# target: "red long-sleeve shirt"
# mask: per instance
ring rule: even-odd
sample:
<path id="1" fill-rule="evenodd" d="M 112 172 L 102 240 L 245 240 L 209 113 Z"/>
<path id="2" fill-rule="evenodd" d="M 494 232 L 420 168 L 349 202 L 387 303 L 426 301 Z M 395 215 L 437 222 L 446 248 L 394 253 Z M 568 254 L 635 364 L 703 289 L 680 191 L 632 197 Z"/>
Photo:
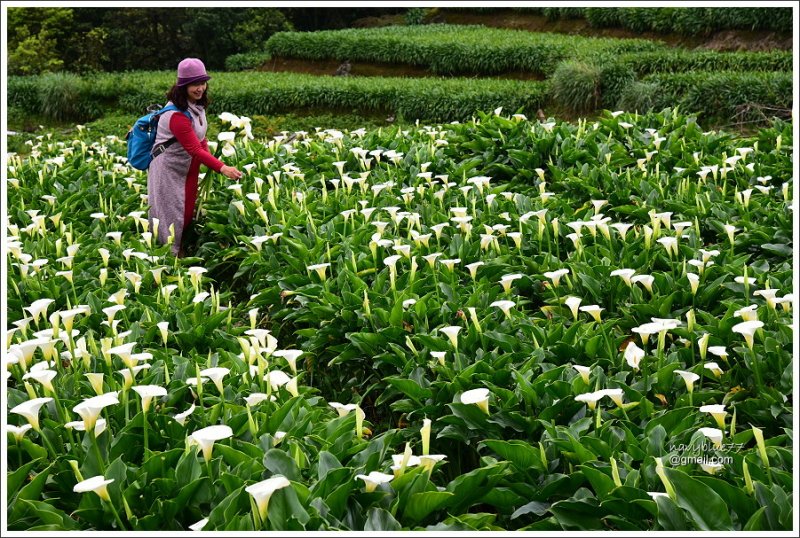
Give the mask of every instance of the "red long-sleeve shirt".
<path id="1" fill-rule="evenodd" d="M 195 132 L 189 119 L 183 114 L 175 113 L 170 119 L 169 127 L 176 139 L 184 148 L 193 159 L 197 159 L 201 163 L 218 173 L 225 164 L 213 156 L 208 150 L 207 140 L 200 141 Z"/>

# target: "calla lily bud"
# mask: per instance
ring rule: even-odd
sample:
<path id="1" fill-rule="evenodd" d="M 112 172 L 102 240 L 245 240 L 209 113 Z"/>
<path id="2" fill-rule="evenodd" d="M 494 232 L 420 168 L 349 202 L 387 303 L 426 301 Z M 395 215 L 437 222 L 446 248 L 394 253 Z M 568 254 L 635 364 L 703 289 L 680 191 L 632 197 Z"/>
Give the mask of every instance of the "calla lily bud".
<path id="1" fill-rule="evenodd" d="M 423 427 L 421 428 L 422 446 L 422 454 L 425 455 L 429 454 L 430 441 L 431 427 L 431 420 L 426 417 L 423 421 Z"/>

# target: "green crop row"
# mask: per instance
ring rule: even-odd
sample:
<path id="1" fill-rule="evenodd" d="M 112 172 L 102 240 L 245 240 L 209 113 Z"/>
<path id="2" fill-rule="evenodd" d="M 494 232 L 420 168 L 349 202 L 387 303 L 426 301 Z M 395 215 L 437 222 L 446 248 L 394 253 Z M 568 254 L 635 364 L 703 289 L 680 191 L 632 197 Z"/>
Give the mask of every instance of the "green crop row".
<path id="1" fill-rule="evenodd" d="M 227 57 L 225 61 L 225 68 L 229 71 L 238 71 L 257 68 L 272 58 L 270 52 L 255 51 L 253 52 L 248 52 L 235 54 Z"/>
<path id="2" fill-rule="evenodd" d="M 655 74 L 646 76 L 642 80 L 630 85 L 623 91 L 618 104 L 622 107 L 630 110 L 637 109 L 641 110 L 666 106 L 679 106 L 685 110 L 692 110 L 705 117 L 727 118 L 745 121 L 754 121 L 770 115 L 778 109 L 787 111 L 792 108 L 793 77 L 791 72 L 689 72 L 673 74 Z"/>
<path id="3" fill-rule="evenodd" d="M 657 73 L 677 73 L 693 71 L 792 71 L 792 64 L 793 60 L 791 51 L 743 52 L 692 51 L 679 49 L 628 54 L 619 57 L 619 63 L 632 69 L 636 75 L 641 76 Z"/>
<path id="4" fill-rule="evenodd" d="M 690 35 L 708 34 L 714 31 L 731 29 L 752 30 L 769 30 L 792 34 L 792 11 L 790 7 L 750 8 L 665 7 L 629 8 L 594 8 L 554 7 L 552 8 L 515 8 L 517 12 L 542 15 L 551 20 L 585 18 L 592 27 L 621 27 L 638 32 L 649 31 Z M 499 8 L 472 8 L 463 10 L 484 13 L 491 13 Z"/>
<path id="5" fill-rule="evenodd" d="M 651 31 L 662 33 L 678 33 L 688 35 L 697 35 L 708 34 L 714 31 L 730 29 L 755 30 L 769 30 L 792 33 L 792 8 L 707 8 L 663 7 L 661 8 L 586 8 L 583 15 L 593 27 L 622 27 L 636 32 Z"/>
<path id="6" fill-rule="evenodd" d="M 525 71 L 549 75 L 560 61 L 595 54 L 602 51 L 611 55 L 659 50 L 665 46 L 654 41 L 622 39 L 590 38 L 484 27 L 471 25 L 453 25 L 435 24 L 412 27 L 392 26 L 379 28 L 334 30 L 313 32 L 278 32 L 267 41 L 266 48 L 273 56 L 300 58 L 312 60 L 329 59 L 364 61 L 423 66 L 438 74 L 496 74 L 511 71 Z"/>
<path id="7" fill-rule="evenodd" d="M 393 114 L 401 118 L 434 121 L 468 120 L 476 110 L 502 107 L 533 113 L 545 104 L 547 92 L 546 83 L 504 80 L 444 79 L 430 78 L 423 81 L 403 78 L 363 78 L 323 77 L 286 73 L 222 73 L 214 74 L 210 92 L 214 110 L 231 110 L 250 115 L 302 110 L 334 110 L 348 112 Z M 85 77 L 71 75 L 47 75 L 32 77 L 10 77 L 8 81 L 8 105 L 56 119 L 87 120 L 111 109 L 132 113 L 143 112 L 149 105 L 164 102 L 164 94 L 172 83 L 174 74 L 170 72 L 139 72 L 135 73 L 94 75 Z M 59 97 L 57 104 L 47 100 L 57 93 Z"/>

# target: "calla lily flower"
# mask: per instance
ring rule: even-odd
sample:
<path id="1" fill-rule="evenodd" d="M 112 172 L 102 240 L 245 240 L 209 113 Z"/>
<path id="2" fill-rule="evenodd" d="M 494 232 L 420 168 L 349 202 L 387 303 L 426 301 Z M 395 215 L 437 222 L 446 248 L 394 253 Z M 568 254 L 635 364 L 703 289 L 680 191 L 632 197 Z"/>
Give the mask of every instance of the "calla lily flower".
<path id="1" fill-rule="evenodd" d="M 632 329 L 632 332 L 639 334 L 641 338 L 644 346 L 648 341 L 650 335 L 658 333 L 661 329 L 661 325 L 656 323 L 646 323 Z"/>
<path id="2" fill-rule="evenodd" d="M 157 323 L 157 328 L 158 326 L 163 342 L 166 346 L 167 342 L 169 333 L 169 322 L 165 321 Z"/>
<path id="3" fill-rule="evenodd" d="M 40 369 L 34 370 L 33 368 L 23 376 L 23 380 L 29 379 L 33 379 L 42 385 L 48 393 L 54 393 L 55 391 L 51 381 L 57 376 L 57 372 L 49 369 Z"/>
<path id="4" fill-rule="evenodd" d="M 641 282 L 644 287 L 646 288 L 649 293 L 653 294 L 652 286 L 655 278 L 651 275 L 635 275 L 630 278 L 631 283 L 637 283 Z"/>
<path id="5" fill-rule="evenodd" d="M 501 278 L 499 282 L 503 287 L 506 293 L 510 292 L 511 286 L 514 280 L 522 278 L 525 275 L 519 274 L 508 274 L 510 275 L 505 275 Z"/>
<path id="6" fill-rule="evenodd" d="M 457 349 L 458 345 L 457 336 L 462 327 L 458 326 L 446 326 L 448 327 L 439 328 L 438 331 L 446 335 L 455 349 Z"/>
<path id="7" fill-rule="evenodd" d="M 35 398 L 21 403 L 10 410 L 10 412 L 24 416 L 35 431 L 40 431 L 39 420 L 39 411 L 42 406 L 54 400 L 50 397 L 45 397 L 43 398 Z"/>
<path id="8" fill-rule="evenodd" d="M 208 522 L 209 520 L 208 518 L 204 518 L 199 521 L 189 526 L 189 529 L 193 531 L 201 531 L 205 526 Z"/>
<path id="9" fill-rule="evenodd" d="M 277 350 L 273 352 L 273 356 L 282 357 L 286 360 L 294 374 L 298 373 L 297 372 L 296 361 L 304 352 L 301 350 L 286 349 L 288 350 Z"/>
<path id="10" fill-rule="evenodd" d="M 635 270 L 631 269 L 618 269 L 611 272 L 609 276 L 618 276 L 630 287 L 632 284 L 631 279 L 635 274 Z"/>
<path id="11" fill-rule="evenodd" d="M 486 264 L 482 261 L 478 261 L 467 265 L 466 266 L 470 273 L 471 279 L 475 280 L 477 276 L 477 269 L 481 266 Z"/>
<path id="12" fill-rule="evenodd" d="M 746 321 L 738 324 L 732 327 L 732 331 L 743 335 L 750 350 L 752 350 L 754 342 L 754 335 L 757 330 L 765 325 L 763 322 L 756 320 Z"/>
<path id="13" fill-rule="evenodd" d="M 579 309 L 582 299 L 573 296 L 569 296 L 565 298 L 564 302 L 570 309 L 573 315 L 574 320 L 578 321 L 577 320 L 578 313 Z"/>
<path id="14" fill-rule="evenodd" d="M 694 382 L 701 378 L 699 375 L 692 372 L 681 370 L 674 370 L 674 373 L 680 375 L 685 383 L 688 392 L 691 393 L 693 392 L 693 386 Z"/>
<path id="15" fill-rule="evenodd" d="M 99 475 L 82 481 L 78 483 L 73 487 L 73 491 L 77 493 L 92 492 L 96 493 L 103 501 L 110 502 L 110 497 L 107 488 L 108 484 L 114 482 L 114 479 L 106 479 L 101 475 Z"/>
<path id="16" fill-rule="evenodd" d="M 601 317 L 600 312 L 605 309 L 596 305 L 587 305 L 585 306 L 581 306 L 578 310 L 589 313 L 594 319 L 597 323 L 601 322 Z"/>
<path id="17" fill-rule="evenodd" d="M 723 371 L 716 362 L 709 362 L 704 365 L 704 368 L 709 370 L 716 376 L 714 377 L 719 377 L 724 373 Z"/>
<path id="18" fill-rule="evenodd" d="M 12 435 L 17 443 L 20 443 L 26 432 L 32 429 L 31 423 L 20 426 L 11 425 L 9 424 L 6 428 L 8 433 L 12 434 Z"/>
<path id="19" fill-rule="evenodd" d="M 337 410 L 339 417 L 342 417 L 346 415 L 351 411 L 355 410 L 358 406 L 355 404 L 347 404 L 345 405 L 338 402 L 329 402 L 330 406 Z"/>
<path id="20" fill-rule="evenodd" d="M 104 374 L 100 373 L 89 372 L 88 374 L 82 374 L 89 379 L 89 383 L 92 387 L 98 396 L 103 394 L 103 378 Z"/>
<path id="21" fill-rule="evenodd" d="M 720 471 L 724 466 L 723 464 L 716 462 L 710 463 L 700 463 L 701 468 L 706 472 L 713 475 Z"/>
<path id="22" fill-rule="evenodd" d="M 422 466 L 430 473 L 437 462 L 445 460 L 447 456 L 440 454 L 435 455 L 423 455 L 419 457 L 420 465 Z"/>
<path id="23" fill-rule="evenodd" d="M 95 424 L 94 433 L 95 437 L 99 436 L 107 427 L 107 423 L 106 419 L 98 418 Z M 86 431 L 85 426 L 83 421 L 72 421 L 64 424 L 65 428 L 70 429 L 74 429 L 78 431 Z"/>
<path id="24" fill-rule="evenodd" d="M 689 281 L 692 294 L 693 296 L 697 293 L 700 277 L 693 273 L 687 273 L 686 276 Z"/>
<path id="25" fill-rule="evenodd" d="M 624 405 L 622 400 L 624 393 L 623 389 L 619 388 L 613 388 L 609 389 L 605 389 L 602 391 L 604 395 L 609 397 L 618 407 L 623 407 Z"/>
<path id="26" fill-rule="evenodd" d="M 591 369 L 588 367 L 580 365 L 573 365 L 573 368 L 578 372 L 585 383 L 589 384 L 590 380 L 589 376 Z"/>
<path id="27" fill-rule="evenodd" d="M 713 442 L 716 448 L 722 448 L 723 431 L 717 428 L 703 427 L 698 430 L 701 433 L 707 438 Z"/>
<path id="28" fill-rule="evenodd" d="M 431 420 L 426 417 L 423 421 L 423 425 L 420 431 L 422 440 L 422 451 L 423 455 L 427 455 L 429 452 L 430 441 L 431 427 Z"/>
<path id="29" fill-rule="evenodd" d="M 707 351 L 718 357 L 722 358 L 723 360 L 727 360 L 728 355 L 727 350 L 725 346 L 711 346 L 710 346 Z"/>
<path id="30" fill-rule="evenodd" d="M 606 394 L 604 390 L 599 390 L 589 393 L 585 393 L 575 396 L 575 401 L 586 403 L 591 410 L 596 410 L 597 402 L 605 396 Z"/>
<path id="31" fill-rule="evenodd" d="M 34 322 L 38 325 L 39 319 L 42 315 L 46 317 L 46 313 L 48 308 L 54 301 L 53 299 L 46 298 L 44 299 L 39 299 L 35 301 L 29 306 L 23 309 L 31 313 Z"/>
<path id="32" fill-rule="evenodd" d="M 507 318 L 510 318 L 510 309 L 517 305 L 513 301 L 507 300 L 502 300 L 498 301 L 495 301 L 490 304 L 490 306 L 500 308 L 503 312 Z"/>
<path id="33" fill-rule="evenodd" d="M 645 354 L 644 350 L 638 347 L 635 343 L 631 341 L 626 347 L 624 354 L 624 358 L 629 366 L 630 366 L 635 370 L 639 370 L 639 366 L 642 359 L 644 358 Z"/>
<path id="34" fill-rule="evenodd" d="M 753 321 L 757 320 L 757 313 L 758 305 L 753 304 L 743 308 L 739 309 L 734 312 L 734 316 L 741 317 L 745 321 Z"/>
<path id="35" fill-rule="evenodd" d="M 128 390 L 132 386 L 135 376 L 141 371 L 145 369 L 149 369 L 152 365 L 145 363 L 147 364 L 138 365 L 132 368 L 126 368 L 117 371 L 123 378 L 123 390 Z"/>
<path id="36" fill-rule="evenodd" d="M 222 379 L 230 373 L 230 369 L 222 367 L 216 367 L 204 369 L 200 371 L 200 376 L 209 378 L 214 383 L 218 390 L 221 395 L 224 393 L 224 388 L 222 384 Z"/>
<path id="37" fill-rule="evenodd" d="M 332 264 L 328 263 L 322 263 L 318 264 L 307 266 L 307 271 L 315 271 L 318 275 L 321 280 L 326 280 L 326 269 Z"/>
<path id="38" fill-rule="evenodd" d="M 119 403 L 117 392 L 110 392 L 89 398 L 85 400 L 73 407 L 73 411 L 79 415 L 83 419 L 85 431 L 90 431 L 94 426 L 101 412 L 105 407 Z"/>
<path id="39" fill-rule="evenodd" d="M 167 391 L 164 387 L 155 385 L 138 385 L 131 388 L 141 396 L 143 411 L 146 413 L 149 409 L 153 398 L 167 396 Z"/>
<path id="40" fill-rule="evenodd" d="M 372 471 L 368 475 L 360 474 L 356 475 L 355 479 L 363 480 L 365 484 L 366 492 L 372 492 L 381 484 L 390 482 L 396 477 L 393 475 L 387 474 L 376 471 Z"/>
<path id="41" fill-rule="evenodd" d="M 473 404 L 477 405 L 481 410 L 487 414 L 489 414 L 489 397 L 490 391 L 486 388 L 478 388 L 466 391 L 460 395 L 460 399 L 461 403 L 466 405 Z"/>
<path id="42" fill-rule="evenodd" d="M 434 357 L 443 367 L 445 363 L 446 352 L 444 351 L 431 351 L 430 353 L 432 357 Z"/>
<path id="43" fill-rule="evenodd" d="M 569 273 L 569 269 L 565 268 L 554 271 L 548 272 L 543 273 L 544 276 L 552 280 L 554 286 L 558 286 L 560 281 L 561 277 Z"/>
<path id="44" fill-rule="evenodd" d="M 183 426 L 185 426 L 186 419 L 195 411 L 196 407 L 193 403 L 189 409 L 181 413 L 175 415 L 174 417 L 177 422 Z"/>
<path id="45" fill-rule="evenodd" d="M 209 462 L 212 456 L 213 445 L 215 441 L 223 440 L 233 436 L 233 431 L 229 426 L 223 425 L 213 425 L 193 432 L 190 437 L 201 447 L 205 461 Z"/>
<path id="46" fill-rule="evenodd" d="M 708 413 L 711 414 L 719 426 L 720 429 L 724 431 L 725 427 L 725 417 L 728 413 L 725 409 L 725 405 L 711 404 L 713 405 L 705 405 L 700 407 L 700 412 Z"/>
<path id="47" fill-rule="evenodd" d="M 245 488 L 246 492 L 252 495 L 258 509 L 260 517 L 262 521 L 266 520 L 268 515 L 268 506 L 271 496 L 279 489 L 287 487 L 291 485 L 290 481 L 285 476 L 279 475 L 275 475 L 270 478 L 251 485 Z"/>

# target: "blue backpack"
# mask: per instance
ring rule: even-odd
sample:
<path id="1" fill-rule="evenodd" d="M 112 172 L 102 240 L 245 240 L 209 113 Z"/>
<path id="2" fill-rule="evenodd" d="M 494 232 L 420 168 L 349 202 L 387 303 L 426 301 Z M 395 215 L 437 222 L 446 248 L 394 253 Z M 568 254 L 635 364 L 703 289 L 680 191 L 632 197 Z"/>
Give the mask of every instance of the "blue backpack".
<path id="1" fill-rule="evenodd" d="M 126 135 L 127 145 L 127 158 L 130 165 L 139 170 L 147 170 L 153 158 L 166 150 L 177 139 L 173 137 L 153 149 L 157 133 L 159 116 L 168 111 L 179 110 L 175 105 L 171 104 L 159 110 L 152 106 L 148 108 L 148 113 L 138 119 Z M 192 117 L 188 111 L 182 111 L 191 121 Z"/>

